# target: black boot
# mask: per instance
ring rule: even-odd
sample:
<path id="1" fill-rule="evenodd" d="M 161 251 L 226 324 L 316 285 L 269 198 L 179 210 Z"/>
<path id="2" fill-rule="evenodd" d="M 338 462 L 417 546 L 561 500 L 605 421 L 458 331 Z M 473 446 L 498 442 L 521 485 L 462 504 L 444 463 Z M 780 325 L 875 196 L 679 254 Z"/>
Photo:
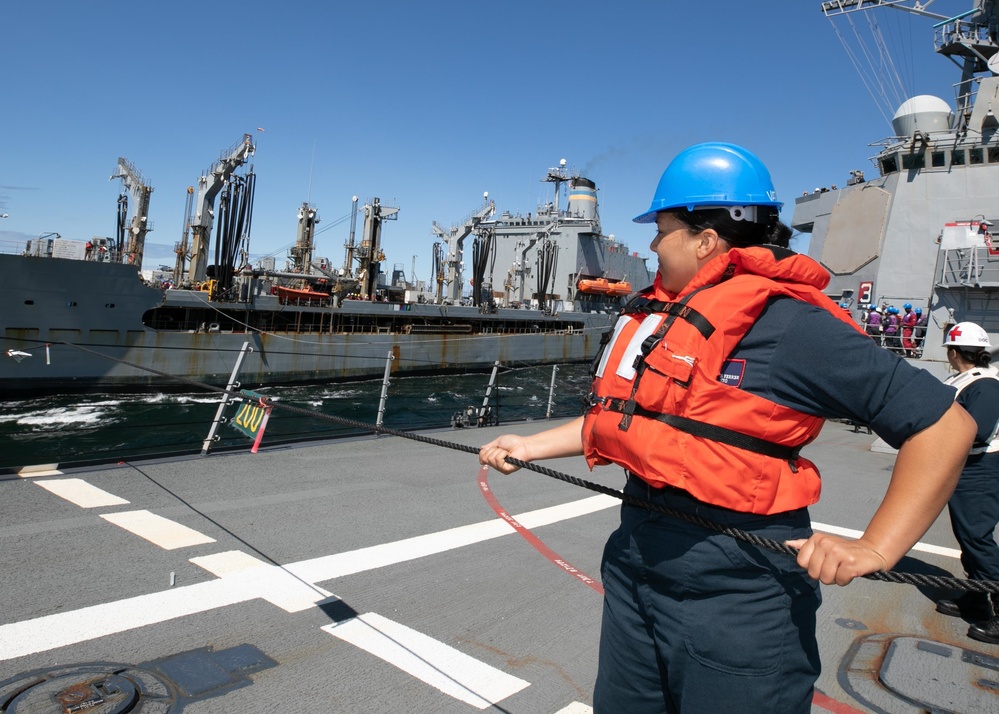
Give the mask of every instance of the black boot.
<path id="1" fill-rule="evenodd" d="M 983 642 L 994 644 L 999 644 L 999 615 L 981 623 L 972 625 L 969 629 L 968 636 L 973 639 Z"/>
<path id="2" fill-rule="evenodd" d="M 983 593 L 968 591 L 958 598 L 941 600 L 936 603 L 937 612 L 950 616 L 965 618 L 972 621 L 980 621 L 987 620 L 993 616 L 988 593 Z"/>
<path id="3" fill-rule="evenodd" d="M 968 632 L 969 637 L 978 641 L 994 644 L 999 644 L 999 595 L 991 593 L 988 597 L 990 604 L 990 618 L 983 622 L 971 625 Z"/>

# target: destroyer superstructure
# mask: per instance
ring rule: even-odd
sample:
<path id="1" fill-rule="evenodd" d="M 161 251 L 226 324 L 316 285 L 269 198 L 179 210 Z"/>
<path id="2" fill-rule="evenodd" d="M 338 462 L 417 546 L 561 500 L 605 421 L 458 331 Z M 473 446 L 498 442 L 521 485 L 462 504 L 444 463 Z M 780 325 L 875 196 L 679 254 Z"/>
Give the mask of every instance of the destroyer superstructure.
<path id="1" fill-rule="evenodd" d="M 920 3 L 861 0 L 837 0 L 820 5 L 823 12 L 831 16 L 858 11 L 875 11 L 882 6 L 928 16 L 933 22 L 935 50 L 961 68 L 954 109 L 941 98 L 925 95 L 910 98 L 899 107 L 892 121 L 894 135 L 879 142 L 880 151 L 873 159 L 877 176 L 861 170 L 852 171 L 844 186 L 813 191 L 797 198 L 791 226 L 811 235 L 809 252 L 832 273 L 828 294 L 859 313 L 860 306 L 910 303 L 930 313 L 921 363 L 940 375 L 947 369 L 941 333 L 956 321 L 969 320 L 982 324 L 996 340 L 999 335 L 999 315 L 991 301 L 999 296 L 999 246 L 994 246 L 989 228 L 999 221 L 999 67 L 999 22 L 995 0 L 976 0 L 970 10 L 953 17 L 930 13 Z"/>
<path id="2" fill-rule="evenodd" d="M 249 159 L 255 147 L 249 134 L 201 176 L 197 193 L 189 189 L 189 208 L 196 203 L 177 248 L 177 264 L 172 274 L 143 282 L 139 270 L 151 188 L 124 158 L 117 175 L 139 200 L 131 222 L 119 207 L 119 237 L 83 251 L 53 234 L 33 241 L 19 254 L 0 254 L 0 335 L 5 358 L 0 361 L 0 394 L 120 389 L 141 390 L 177 386 L 179 379 L 225 385 L 241 354 L 240 379 L 243 386 L 380 377 L 389 359 L 393 373 L 423 374 L 486 368 L 497 362 L 516 366 L 590 360 L 625 295 L 653 280 L 643 258 L 601 231 L 595 182 L 567 171 L 564 162 L 542 179 L 555 185 L 554 199 L 525 214 L 497 213 L 489 198 L 465 220 L 447 229 L 436 224 L 435 271 L 429 285 L 407 281 L 401 266 L 383 273 L 382 229 L 400 210 L 373 198 L 359 208 L 355 198 L 351 215 L 364 215 L 358 241 L 353 220 L 341 268 L 313 254 L 318 210 L 307 202 L 298 209 L 298 235 L 283 271 L 264 260 L 252 266 L 248 259 L 254 183 Z M 569 189 L 566 208 L 558 206 L 563 189 Z M 472 257 L 471 275 L 464 269 L 468 251 Z M 215 226 L 214 254 L 207 244 Z"/>

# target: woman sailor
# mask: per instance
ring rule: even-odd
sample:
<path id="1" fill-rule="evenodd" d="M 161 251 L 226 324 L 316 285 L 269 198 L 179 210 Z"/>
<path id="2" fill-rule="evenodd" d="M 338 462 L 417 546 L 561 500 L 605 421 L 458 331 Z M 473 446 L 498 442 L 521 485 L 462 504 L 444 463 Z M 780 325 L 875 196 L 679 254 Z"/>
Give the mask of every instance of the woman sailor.
<path id="1" fill-rule="evenodd" d="M 999 520 L 999 391 L 999 371 L 991 363 L 991 345 L 988 335 L 983 328 L 972 322 L 961 322 L 948 329 L 945 343 L 949 365 L 958 372 L 945 382 L 957 389 L 956 402 L 964 407 L 975 420 L 977 427 L 975 441 L 948 506 L 954 534 L 961 548 L 961 562 L 969 579 L 999 581 L 999 548 L 993 535 Z M 965 617 L 978 622 L 970 627 L 967 636 L 980 641 L 999 644 L 999 596 L 969 591 L 954 600 L 940 600 L 936 609 L 943 614 Z"/>
<path id="2" fill-rule="evenodd" d="M 779 221 L 780 206 L 768 170 L 753 153 L 733 144 L 705 143 L 683 150 L 664 171 L 649 209 L 634 220 L 658 226 L 651 247 L 660 261 L 656 281 L 624 309 L 598 361 L 588 413 L 574 421 L 530 436 L 504 435 L 481 448 L 480 461 L 508 474 L 516 469 L 505 457 L 527 461 L 584 454 L 590 465 L 616 463 L 627 469 L 626 495 L 799 547 L 797 562 L 674 517 L 623 504 L 620 524 L 605 546 L 601 571 L 605 594 L 594 712 L 811 712 L 813 685 L 820 668 L 815 632 L 820 582 L 846 585 L 855 577 L 893 566 L 930 526 L 950 496 L 973 436 L 974 424 L 942 383 L 878 346 L 822 292 L 830 277 L 816 262 L 787 249 L 790 230 Z M 865 423 L 900 451 L 887 492 L 863 536 L 854 541 L 811 531 L 806 507 L 818 500 L 820 483 L 817 467 L 798 453 L 830 416 Z"/>

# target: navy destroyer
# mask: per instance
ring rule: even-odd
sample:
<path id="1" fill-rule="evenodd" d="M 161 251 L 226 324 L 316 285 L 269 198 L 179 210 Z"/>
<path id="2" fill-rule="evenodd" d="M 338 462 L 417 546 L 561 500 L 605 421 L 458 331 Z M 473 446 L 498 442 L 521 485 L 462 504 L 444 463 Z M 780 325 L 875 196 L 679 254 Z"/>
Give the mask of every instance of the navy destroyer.
<path id="1" fill-rule="evenodd" d="M 817 189 L 796 199 L 791 227 L 811 235 L 809 253 L 833 274 L 827 293 L 857 315 L 868 306 L 901 306 L 907 302 L 930 315 L 918 363 L 941 376 L 947 369 L 942 333 L 959 321 L 979 322 L 990 334 L 994 345 L 999 339 L 999 315 L 991 301 L 999 296 L 999 247 L 991 234 L 999 218 L 999 23 L 996 0 L 975 0 L 971 9 L 954 16 L 930 13 L 928 3 L 875 0 L 835 0 L 821 3 L 821 10 L 831 18 L 856 12 L 905 11 L 926 17 L 933 28 L 935 51 L 960 67 L 954 106 L 938 96 L 920 95 L 904 100 L 892 119 L 893 135 L 871 144 L 880 149 L 872 159 L 874 171 L 854 170 L 840 187 Z"/>
<path id="2" fill-rule="evenodd" d="M 355 196 L 342 266 L 314 254 L 314 238 L 320 215 L 312 203 L 299 206 L 296 241 L 282 270 L 270 259 L 251 264 L 248 258 L 254 187 L 254 136 L 246 134 L 188 189 L 188 216 L 173 271 L 141 273 L 152 188 L 129 161 L 120 158 L 114 178 L 122 180 L 117 237 L 80 242 L 46 234 L 0 256 L 0 395 L 119 390 L 141 391 L 176 386 L 177 378 L 222 386 L 237 373 L 242 386 L 358 379 L 391 373 L 432 374 L 487 368 L 495 363 L 529 365 L 581 362 L 592 358 L 623 297 L 653 281 L 643 258 L 601 231 L 596 183 L 567 169 L 564 160 L 541 179 L 554 187 L 553 198 L 526 215 L 497 212 L 487 193 L 481 206 L 453 226 L 435 225 L 434 274 L 430 282 L 407 281 L 402 264 L 383 272 L 382 229 L 400 211 L 374 198 L 360 207 Z M 356 216 L 363 215 L 361 234 L 355 241 Z M 130 196 L 135 213 L 128 218 Z"/>

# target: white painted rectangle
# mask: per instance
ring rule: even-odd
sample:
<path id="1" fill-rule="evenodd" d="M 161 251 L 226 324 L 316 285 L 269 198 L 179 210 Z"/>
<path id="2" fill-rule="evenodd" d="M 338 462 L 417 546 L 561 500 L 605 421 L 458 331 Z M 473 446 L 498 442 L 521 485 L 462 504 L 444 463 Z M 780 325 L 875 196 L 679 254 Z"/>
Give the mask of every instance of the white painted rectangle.
<path id="1" fill-rule="evenodd" d="M 17 473 L 19 478 L 31 478 L 47 476 L 56 476 L 64 474 L 58 468 L 58 463 L 52 464 L 42 464 L 27 466 L 20 469 Z"/>
<path id="2" fill-rule="evenodd" d="M 378 657 L 454 698 L 481 709 L 485 709 L 526 688 L 530 683 L 501 671 L 415 630 L 374 613 L 366 613 L 345 621 L 322 627 L 325 631 Z"/>
<path id="3" fill-rule="evenodd" d="M 196 545 L 215 542 L 216 540 L 183 525 L 157 515 L 145 510 L 139 510 L 100 515 L 106 520 L 167 550 L 171 550 Z"/>
<path id="4" fill-rule="evenodd" d="M 82 479 L 74 478 L 56 480 L 36 481 L 34 483 L 52 493 L 82 508 L 90 508 L 128 504 L 129 501 L 114 495 L 88 483 Z"/>

